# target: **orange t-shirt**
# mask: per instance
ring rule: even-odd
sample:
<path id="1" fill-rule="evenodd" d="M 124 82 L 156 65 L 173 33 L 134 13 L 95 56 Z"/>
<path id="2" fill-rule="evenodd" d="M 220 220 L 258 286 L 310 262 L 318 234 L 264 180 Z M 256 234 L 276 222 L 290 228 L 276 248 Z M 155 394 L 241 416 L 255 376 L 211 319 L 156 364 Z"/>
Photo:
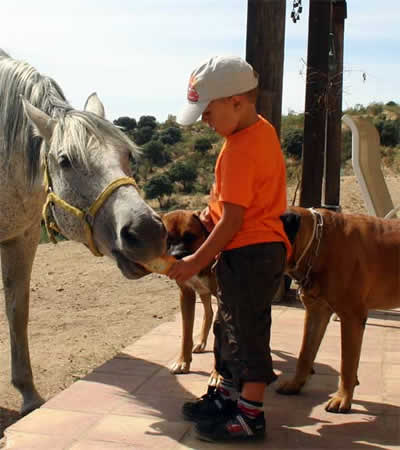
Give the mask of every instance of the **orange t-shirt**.
<path id="1" fill-rule="evenodd" d="M 287 249 L 287 258 L 291 252 L 291 247 L 280 219 L 287 207 L 286 190 L 286 173 L 284 160 L 279 141 L 274 128 L 267 120 L 259 115 L 259 120 L 251 126 L 233 134 L 227 138 L 218 157 L 215 168 L 215 182 L 212 188 L 209 203 L 209 211 L 215 224 L 222 218 L 223 202 L 240 205 L 246 208 L 243 224 L 239 231 L 223 250 L 231 249 L 264 242 L 283 242 Z"/>

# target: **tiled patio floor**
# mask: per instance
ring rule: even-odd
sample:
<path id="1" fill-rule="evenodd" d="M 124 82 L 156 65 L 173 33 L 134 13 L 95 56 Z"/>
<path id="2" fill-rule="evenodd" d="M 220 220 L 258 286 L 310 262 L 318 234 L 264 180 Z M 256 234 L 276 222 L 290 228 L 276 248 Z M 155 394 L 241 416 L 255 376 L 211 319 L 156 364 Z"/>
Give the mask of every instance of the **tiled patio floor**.
<path id="1" fill-rule="evenodd" d="M 174 376 L 170 374 L 167 367 L 177 354 L 180 344 L 181 315 L 177 315 L 175 322 L 164 323 L 128 347 L 119 355 L 50 400 L 45 405 L 8 428 L 5 432 L 4 449 L 55 450 L 63 449 L 78 450 L 182 449 L 237 449 L 239 445 L 208 444 L 196 439 L 192 424 L 183 420 L 180 413 L 182 402 L 204 394 L 209 373 L 213 364 L 213 356 L 211 351 L 193 356 L 192 370 L 191 374 Z M 276 394 L 273 385 L 269 387 L 265 397 L 265 406 L 268 423 L 268 437 L 264 442 L 240 444 L 242 448 L 263 449 L 320 449 L 333 448 L 337 450 L 358 449 L 400 449 L 400 312 L 394 311 L 389 314 L 372 313 L 367 324 L 359 372 L 360 385 L 356 389 L 352 413 L 347 415 L 326 413 L 323 406 L 337 385 L 340 356 L 340 322 L 331 322 L 315 363 L 315 373 L 300 396 L 285 397 Z M 303 310 L 297 302 L 290 306 L 273 306 L 272 348 L 276 371 L 284 377 L 293 373 L 302 335 Z M 202 315 L 201 305 L 197 304 L 196 326 L 198 331 Z M 212 348 L 211 338 L 208 347 Z"/>

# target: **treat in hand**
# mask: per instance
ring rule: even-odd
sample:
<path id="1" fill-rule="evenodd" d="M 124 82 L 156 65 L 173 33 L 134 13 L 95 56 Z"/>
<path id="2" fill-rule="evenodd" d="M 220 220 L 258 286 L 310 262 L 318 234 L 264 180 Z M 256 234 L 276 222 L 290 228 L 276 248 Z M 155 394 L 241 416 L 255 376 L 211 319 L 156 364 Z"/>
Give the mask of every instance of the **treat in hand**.
<path id="1" fill-rule="evenodd" d="M 167 254 L 165 255 L 154 259 L 150 261 L 145 263 L 141 263 L 148 271 L 157 273 L 165 275 L 177 260 L 171 255 Z M 201 294 L 203 293 L 205 294 L 209 293 L 209 288 L 205 282 L 197 275 L 195 275 L 184 283 L 185 284 Z"/>
<path id="2" fill-rule="evenodd" d="M 177 260 L 172 255 L 166 254 L 166 255 L 154 259 L 150 261 L 145 263 L 141 263 L 145 268 L 151 272 L 153 272 L 161 274 L 166 274 L 168 271 Z"/>

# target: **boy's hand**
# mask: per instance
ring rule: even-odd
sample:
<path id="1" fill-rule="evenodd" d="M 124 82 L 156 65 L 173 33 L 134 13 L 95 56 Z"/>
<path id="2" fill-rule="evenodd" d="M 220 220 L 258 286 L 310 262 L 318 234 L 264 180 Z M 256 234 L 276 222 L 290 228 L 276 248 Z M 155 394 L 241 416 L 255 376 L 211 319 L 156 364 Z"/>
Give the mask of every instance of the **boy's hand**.
<path id="1" fill-rule="evenodd" d="M 170 269 L 167 273 L 168 277 L 182 283 L 186 281 L 198 273 L 202 268 L 197 262 L 193 255 L 188 256 L 183 258 L 175 263 Z"/>
<path id="2" fill-rule="evenodd" d="M 199 217 L 201 221 L 209 233 L 212 231 L 215 225 L 211 217 L 208 206 L 207 207 L 203 209 L 200 213 Z"/>

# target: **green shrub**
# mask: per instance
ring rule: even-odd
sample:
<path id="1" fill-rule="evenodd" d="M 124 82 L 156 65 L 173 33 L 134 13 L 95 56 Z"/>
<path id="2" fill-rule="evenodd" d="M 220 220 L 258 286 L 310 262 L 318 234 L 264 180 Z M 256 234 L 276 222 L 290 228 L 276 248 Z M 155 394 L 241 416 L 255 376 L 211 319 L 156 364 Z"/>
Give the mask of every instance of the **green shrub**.
<path id="1" fill-rule="evenodd" d="M 207 152 L 208 150 L 212 148 L 212 144 L 210 140 L 208 138 L 200 137 L 202 138 L 197 138 L 194 143 L 194 149 L 199 152 L 203 154 Z"/>
<path id="2" fill-rule="evenodd" d="M 176 127 L 168 127 L 160 133 L 160 139 L 163 144 L 173 145 L 178 142 L 182 141 L 182 133 L 180 128 Z"/>
<path id="3" fill-rule="evenodd" d="M 148 127 L 152 128 L 153 129 L 157 128 L 157 124 L 156 119 L 154 116 L 141 116 L 137 125 L 139 128 Z"/>
<path id="4" fill-rule="evenodd" d="M 112 122 L 118 126 L 123 128 L 123 130 L 128 132 L 133 130 L 137 127 L 137 123 L 135 119 L 126 116 L 122 116 Z"/>
<path id="5" fill-rule="evenodd" d="M 374 124 L 378 130 L 380 137 L 380 141 L 381 145 L 390 147 L 394 147 L 399 144 L 400 126 L 400 120 L 395 120 L 375 119 Z"/>
<path id="6" fill-rule="evenodd" d="M 169 198 L 173 191 L 173 186 L 172 182 L 166 174 L 154 175 L 143 187 L 146 199 L 157 199 L 159 202 L 160 208 L 168 207 Z"/>
<path id="7" fill-rule="evenodd" d="M 184 192 L 187 193 L 191 192 L 193 188 L 193 185 L 197 177 L 198 173 L 197 167 L 195 165 L 191 160 L 187 162 L 177 162 L 172 165 L 168 171 L 168 176 L 173 182 L 177 182 L 182 183 Z"/>
<path id="8" fill-rule="evenodd" d="M 303 141 L 304 143 L 303 130 L 301 129 L 292 127 L 292 128 L 285 130 L 282 144 L 283 148 L 287 155 L 295 158 L 300 159 L 302 155 Z"/>
<path id="9" fill-rule="evenodd" d="M 142 126 L 144 127 L 139 127 L 134 130 L 133 133 L 133 137 L 136 144 L 141 146 L 148 142 L 152 139 L 154 133 L 154 129 L 152 127 L 148 126 Z"/>
<path id="10" fill-rule="evenodd" d="M 152 140 L 143 146 L 143 153 L 146 159 L 150 160 L 150 163 L 156 166 L 161 167 L 165 166 L 170 160 L 170 156 L 167 152 L 163 143 L 157 140 Z"/>

